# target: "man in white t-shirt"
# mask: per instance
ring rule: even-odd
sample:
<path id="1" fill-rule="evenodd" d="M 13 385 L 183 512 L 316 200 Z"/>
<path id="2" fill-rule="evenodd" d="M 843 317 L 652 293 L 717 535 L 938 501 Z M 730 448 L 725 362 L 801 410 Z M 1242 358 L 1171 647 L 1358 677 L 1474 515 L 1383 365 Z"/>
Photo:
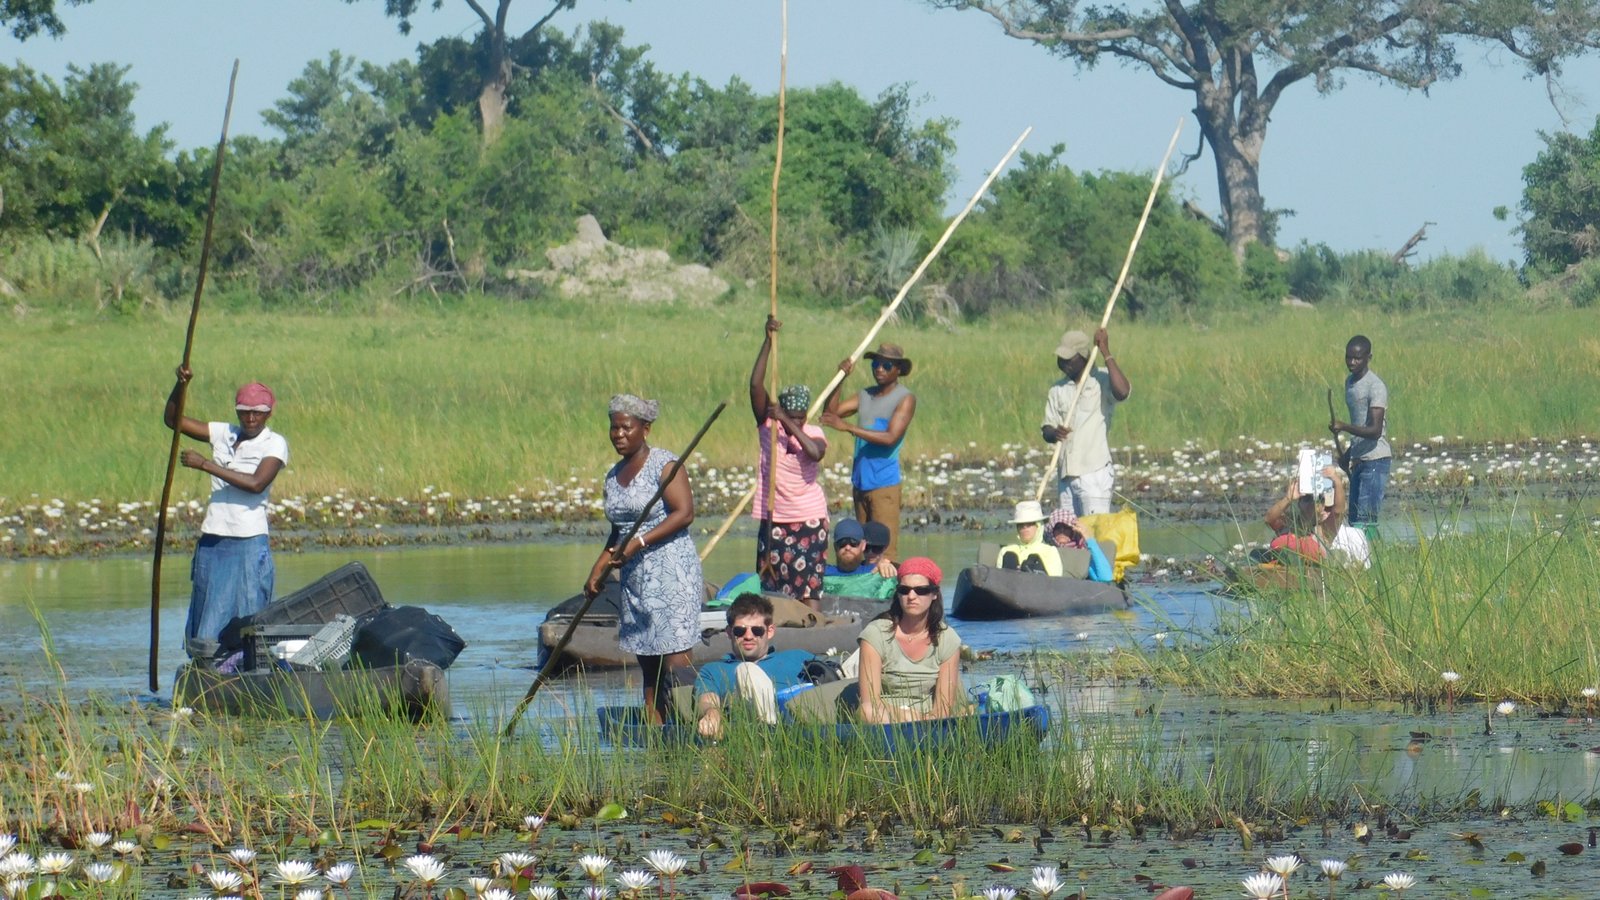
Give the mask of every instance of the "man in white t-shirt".
<path id="1" fill-rule="evenodd" d="M 193 589 L 185 631 L 186 647 L 193 655 L 209 648 L 232 618 L 257 613 L 272 600 L 275 572 L 268 539 L 268 505 L 270 486 L 290 458 L 286 439 L 266 427 L 276 402 L 270 389 L 256 381 L 241 387 L 236 394 L 237 425 L 178 416 L 178 396 L 194 375 L 187 366 L 180 366 L 164 412 L 164 424 L 211 446 L 211 457 L 187 448 L 179 457 L 183 465 L 210 474 L 212 490 L 191 570 Z"/>
<path id="2" fill-rule="evenodd" d="M 1106 435 L 1116 406 L 1131 394 L 1131 385 L 1110 352 L 1106 328 L 1096 331 L 1092 344 L 1087 334 L 1076 330 L 1065 332 L 1056 351 L 1057 365 L 1065 377 L 1050 388 L 1041 430 L 1045 442 L 1052 444 L 1063 441 L 1057 472 L 1060 479 L 1058 507 L 1073 509 L 1076 516 L 1110 512 L 1114 485 L 1114 470 Z M 1097 347 L 1105 367 L 1087 371 L 1091 346 Z M 1067 422 L 1068 409 L 1079 389 L 1079 379 L 1085 379 L 1071 423 Z"/>

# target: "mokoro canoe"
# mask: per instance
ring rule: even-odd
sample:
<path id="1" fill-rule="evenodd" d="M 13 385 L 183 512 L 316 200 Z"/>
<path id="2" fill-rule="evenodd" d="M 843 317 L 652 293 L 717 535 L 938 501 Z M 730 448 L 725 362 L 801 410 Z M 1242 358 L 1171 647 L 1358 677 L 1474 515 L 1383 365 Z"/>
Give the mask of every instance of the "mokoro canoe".
<path id="1" fill-rule="evenodd" d="M 1225 591 L 1232 594 L 1294 593 L 1306 590 L 1318 590 L 1324 585 L 1325 570 L 1321 567 L 1293 562 L 1286 563 L 1269 562 L 1256 565 L 1226 568 L 1221 575 Z"/>
<path id="2" fill-rule="evenodd" d="M 1013 735 L 1025 735 L 1037 744 L 1047 733 L 1051 718 L 1047 706 L 1037 705 L 1020 710 L 1005 712 L 988 712 L 938 719 L 882 725 L 843 722 L 825 725 L 806 725 L 787 722 L 780 727 L 791 729 L 803 741 L 831 740 L 843 744 L 864 743 L 877 750 L 931 749 L 958 739 L 964 734 L 975 734 L 977 739 L 988 746 L 1003 743 Z M 689 741 L 697 739 L 693 724 L 685 722 L 658 726 L 648 724 L 641 706 L 606 706 L 597 710 L 601 738 L 617 746 L 640 747 L 655 741 Z"/>
<path id="3" fill-rule="evenodd" d="M 1129 602 L 1123 590 L 1115 584 L 1000 568 L 977 564 L 960 571 L 952 600 L 952 615 L 963 620 L 998 620 L 1036 617 L 1096 614 L 1129 606 Z"/>
<path id="4" fill-rule="evenodd" d="M 173 692 L 173 704 L 219 713 L 276 717 L 332 719 L 342 714 L 374 709 L 415 721 L 434 714 L 448 717 L 450 710 L 445 672 L 431 662 L 414 659 L 403 665 L 372 668 L 348 668 L 328 671 L 272 669 L 227 674 L 207 665 L 187 663 L 178 671 Z"/>
<path id="5" fill-rule="evenodd" d="M 852 650 L 868 619 L 887 608 L 885 602 L 863 598 L 823 598 L 823 612 L 807 625 L 779 622 L 775 649 L 803 649 L 820 655 L 832 650 Z M 579 665 L 589 668 L 615 668 L 637 664 L 635 656 L 618 646 L 621 595 L 619 584 L 612 582 L 602 591 L 580 621 L 554 670 L 559 671 Z M 698 664 L 722 658 L 732 646 L 723 631 L 726 624 L 726 609 L 712 608 L 701 611 L 701 638 L 691 649 L 691 660 Z M 541 667 L 568 628 L 583 599 L 579 594 L 553 608 L 539 627 Z"/>

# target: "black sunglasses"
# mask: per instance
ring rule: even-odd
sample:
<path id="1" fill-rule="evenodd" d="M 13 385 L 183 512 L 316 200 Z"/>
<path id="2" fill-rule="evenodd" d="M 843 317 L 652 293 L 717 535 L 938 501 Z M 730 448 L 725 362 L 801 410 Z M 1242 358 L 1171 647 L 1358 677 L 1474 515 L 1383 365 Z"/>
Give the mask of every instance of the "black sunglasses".
<path id="1" fill-rule="evenodd" d="M 848 546 L 855 546 L 865 544 L 864 540 L 860 539 L 848 539 L 842 538 L 835 541 L 835 547 Z"/>
<path id="2" fill-rule="evenodd" d="M 920 596 L 931 595 L 937 592 L 937 585 L 928 584 L 930 585 L 901 585 L 897 587 L 896 591 L 898 595 L 903 596 L 916 595 Z"/>
<path id="3" fill-rule="evenodd" d="M 766 636 L 769 630 L 768 626 L 751 626 L 731 625 L 728 629 L 735 638 L 740 638 L 744 637 L 747 631 L 753 636 L 757 638 L 761 638 Z"/>

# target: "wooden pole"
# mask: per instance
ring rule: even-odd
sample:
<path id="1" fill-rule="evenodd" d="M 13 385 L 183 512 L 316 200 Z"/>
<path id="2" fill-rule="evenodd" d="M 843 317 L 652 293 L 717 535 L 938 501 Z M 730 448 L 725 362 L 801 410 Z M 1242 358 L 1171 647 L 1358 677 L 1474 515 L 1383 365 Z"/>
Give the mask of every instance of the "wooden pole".
<path id="1" fill-rule="evenodd" d="M 781 7 L 782 22 L 780 52 L 780 69 L 775 162 L 771 188 L 770 255 L 770 316 L 775 319 L 778 312 L 779 247 L 778 238 L 779 212 L 779 186 L 783 162 L 786 119 L 786 82 L 788 31 L 788 1 L 783 0 Z M 766 508 L 770 517 L 774 506 L 780 425 L 774 416 L 769 423 L 769 456 L 767 474 Z M 768 360 L 769 387 L 768 392 L 769 400 L 778 397 L 780 391 L 779 370 L 779 343 L 777 333 L 771 333 L 771 350 Z"/>
<path id="2" fill-rule="evenodd" d="M 953 218 L 940 238 L 907 280 L 849 357 L 852 362 L 859 360 L 879 332 L 941 251 L 955 230 L 975 206 L 1031 133 L 1030 125 L 1016 140 L 957 216 Z M 721 538 L 727 533 L 753 497 L 755 490 L 753 486 L 733 508 L 722 525 L 700 552 L 701 560 L 707 558 Z M 814 399 L 807 418 L 814 418 L 825 405 L 826 400 L 842 381 L 846 373 L 841 369 L 836 371 L 827 385 Z"/>
<path id="3" fill-rule="evenodd" d="M 518 721 L 545 683 L 571 639 L 577 626 L 596 598 L 589 595 L 579 607 L 562 636 L 550 653 L 525 695 L 514 710 L 503 732 L 506 737 L 511 737 Z M 667 488 L 676 477 L 711 426 L 725 409 L 727 402 L 723 400 L 714 410 L 693 437 L 681 455 L 674 460 L 651 497 L 632 526 L 616 546 L 624 549 L 640 529 L 654 507 L 662 498 Z M 604 576 L 610 569 L 621 567 L 615 554 L 609 562 Z"/>
<path id="4" fill-rule="evenodd" d="M 1180 118 L 1153 180 L 1152 186 L 1118 276 L 1111 291 L 1098 328 L 1106 328 L 1127 277 L 1138 246 L 1164 177 L 1167 165 L 1183 128 L 1183 119 Z M 1092 343 L 1087 362 L 1065 416 L 1066 426 L 1069 430 L 1085 386 L 1092 374 L 1099 348 Z M 1053 479 L 1066 437 L 1057 437 L 1051 459 L 1035 492 L 1034 501 L 1040 501 L 1049 482 Z"/>
<path id="5" fill-rule="evenodd" d="M 176 415 L 158 513 L 157 527 L 155 531 L 151 591 L 150 637 L 148 667 L 148 685 L 151 692 L 159 690 L 158 674 L 159 660 L 159 624 L 162 559 L 167 516 L 181 435 L 181 424 L 186 400 L 187 384 L 183 382 L 177 390 Z M 190 362 L 199 309 L 208 269 L 215 217 L 239 63 L 236 58 L 231 72 L 223 122 L 214 162 L 198 273 L 188 321 L 182 361 L 185 368 Z"/>

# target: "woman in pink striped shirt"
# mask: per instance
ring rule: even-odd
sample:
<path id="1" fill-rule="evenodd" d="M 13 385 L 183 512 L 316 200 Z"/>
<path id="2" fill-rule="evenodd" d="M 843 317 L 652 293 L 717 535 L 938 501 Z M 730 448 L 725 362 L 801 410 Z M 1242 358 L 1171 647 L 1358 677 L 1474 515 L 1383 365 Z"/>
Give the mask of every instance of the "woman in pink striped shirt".
<path id="1" fill-rule="evenodd" d="M 812 393 L 805 385 L 787 385 L 774 400 L 764 386 L 774 336 L 782 324 L 769 315 L 764 340 L 753 367 L 750 380 L 751 409 L 757 426 L 760 456 L 752 516 L 758 521 L 757 570 L 763 591 L 780 592 L 819 608 L 825 557 L 829 541 L 827 501 L 816 477 L 828 443 L 821 428 L 806 421 Z M 775 471 L 773 464 L 774 435 L 778 449 Z M 774 488 L 769 489 L 768 478 L 773 478 Z"/>

